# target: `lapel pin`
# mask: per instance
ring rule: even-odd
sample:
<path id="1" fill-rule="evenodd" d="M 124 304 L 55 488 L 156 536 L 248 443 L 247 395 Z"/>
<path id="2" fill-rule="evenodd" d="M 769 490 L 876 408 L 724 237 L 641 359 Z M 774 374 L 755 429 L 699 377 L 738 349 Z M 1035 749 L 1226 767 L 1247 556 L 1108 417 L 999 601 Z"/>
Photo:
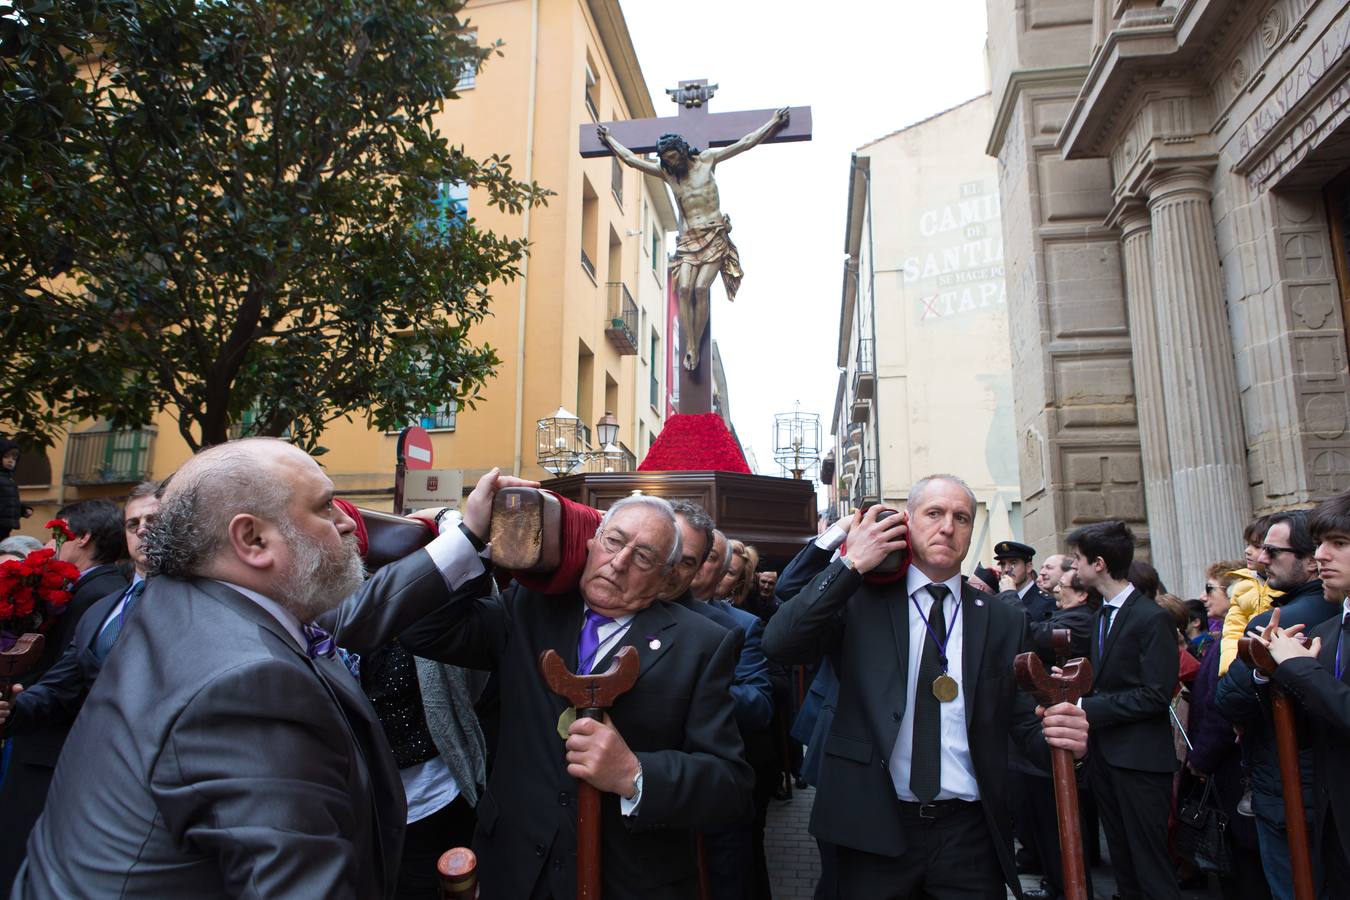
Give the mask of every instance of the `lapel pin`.
<path id="1" fill-rule="evenodd" d="M 977 606 L 981 607 L 985 605 L 984 600 L 982 599 L 976 598 L 975 602 Z"/>
<path id="2" fill-rule="evenodd" d="M 648 635 L 648 646 L 652 651 L 659 650 L 662 645 L 660 640 L 655 635 Z"/>

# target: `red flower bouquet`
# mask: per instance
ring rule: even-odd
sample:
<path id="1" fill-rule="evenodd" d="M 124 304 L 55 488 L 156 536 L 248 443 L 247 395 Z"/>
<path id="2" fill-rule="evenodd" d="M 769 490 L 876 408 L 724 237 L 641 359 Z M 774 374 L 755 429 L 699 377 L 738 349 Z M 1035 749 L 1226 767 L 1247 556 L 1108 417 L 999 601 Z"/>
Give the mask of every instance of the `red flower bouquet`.
<path id="1" fill-rule="evenodd" d="M 24 560 L 11 560 L 0 563 L 0 650 L 8 649 L 23 632 L 44 632 L 64 610 L 72 595 L 72 588 L 81 573 L 73 564 L 55 558 L 55 549 L 44 548 L 32 552 Z"/>
<path id="2" fill-rule="evenodd" d="M 677 414 L 668 418 L 663 429 L 649 450 L 637 471 L 687 471 L 710 470 L 751 474 L 740 446 L 717 413 L 700 414 Z"/>

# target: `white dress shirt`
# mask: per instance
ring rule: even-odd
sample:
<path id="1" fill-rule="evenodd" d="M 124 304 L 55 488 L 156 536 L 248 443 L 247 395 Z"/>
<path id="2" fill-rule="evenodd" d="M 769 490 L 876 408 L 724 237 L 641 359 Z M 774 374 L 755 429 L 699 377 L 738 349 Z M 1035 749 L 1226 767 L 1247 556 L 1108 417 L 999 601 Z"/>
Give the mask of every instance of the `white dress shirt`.
<path id="1" fill-rule="evenodd" d="M 979 800 L 979 794 L 968 739 L 965 714 L 966 687 L 963 680 L 963 628 L 961 615 L 954 615 L 957 601 L 963 596 L 960 573 L 943 582 L 951 593 L 942 611 L 949 626 L 946 653 L 948 664 L 947 673 L 958 683 L 959 691 L 955 700 L 941 704 L 940 733 L 940 790 L 936 799 Z M 889 763 L 889 770 L 898 798 L 904 801 L 918 802 L 910 787 L 910 780 L 916 691 L 931 691 L 931 684 L 916 684 L 924 643 L 931 640 L 923 616 L 929 615 L 935 604 L 926 586 L 933 582 L 912 564 L 907 571 L 906 585 L 909 632 L 906 705 Z"/>
<path id="2" fill-rule="evenodd" d="M 1020 600 L 1024 601 L 1027 594 L 1034 585 L 1035 583 L 1035 577 L 1029 579 L 1018 592 L 1018 596 Z"/>
<path id="3" fill-rule="evenodd" d="M 1104 601 L 1104 606 L 1109 606 L 1113 608 L 1106 630 L 1107 635 L 1114 626 L 1119 613 L 1123 605 L 1136 588 L 1131 584 L 1127 583 L 1124 589 L 1118 594 L 1111 598 Z"/>

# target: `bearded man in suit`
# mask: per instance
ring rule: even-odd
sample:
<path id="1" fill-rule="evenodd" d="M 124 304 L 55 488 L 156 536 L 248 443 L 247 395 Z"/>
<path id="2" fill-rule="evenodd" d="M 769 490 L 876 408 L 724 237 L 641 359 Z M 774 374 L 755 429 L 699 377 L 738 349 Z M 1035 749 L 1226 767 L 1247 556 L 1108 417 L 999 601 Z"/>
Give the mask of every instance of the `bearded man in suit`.
<path id="1" fill-rule="evenodd" d="M 281 440 L 253 438 L 211 447 L 187 462 L 165 485 L 158 517 L 145 537 L 148 578 L 136 615 L 125 625 L 72 729 L 13 893 L 14 900 L 54 900 L 71 896 L 388 898 L 394 891 L 406 815 L 404 789 L 382 728 L 352 673 L 334 653 L 335 643 L 358 653 L 374 649 L 438 606 L 466 576 L 447 552 L 454 539 L 444 536 L 365 581 L 351 518 L 334 506 L 334 487 L 310 456 Z M 321 616 L 332 625 L 332 635 L 308 624 Z"/>
<path id="2" fill-rule="evenodd" d="M 694 832 L 739 822 L 750 808 L 752 772 L 744 756 L 730 689 L 742 636 L 674 603 L 657 603 L 682 557 L 681 532 L 669 503 L 651 495 L 626 498 L 610 506 L 589 544 L 579 587 L 551 597 L 515 585 L 498 597 L 491 596 L 486 547 L 494 485 L 481 482 L 463 506 L 463 534 L 456 534 L 463 571 L 478 574 L 444 610 L 423 620 L 399 639 L 417 656 L 498 673 L 503 714 L 496 761 L 479 807 L 475 839 L 481 885 L 495 897 L 572 899 L 576 889 L 576 779 L 582 779 L 601 791 L 601 854 L 605 896 L 691 899 L 699 895 Z M 540 653 L 554 649 L 576 673 L 604 672 L 613 656 L 625 645 L 637 650 L 641 669 L 634 687 L 615 701 L 603 721 L 567 717 L 568 703 L 549 689 L 538 670 Z"/>
<path id="3" fill-rule="evenodd" d="M 857 519 L 848 534 L 847 551 L 780 608 L 765 630 L 764 651 L 770 658 L 789 663 L 809 663 L 829 651 L 838 662 L 838 704 L 826 738 L 811 823 L 812 835 L 837 846 L 840 896 L 847 898 L 1006 897 L 1006 887 L 1017 884 L 1005 787 L 1010 734 L 1030 757 L 1049 767 L 1048 745 L 1086 753 L 1087 726 L 1081 710 L 1068 703 L 1041 710 L 1016 689 L 1012 660 L 1026 646 L 1025 614 L 962 583 L 960 567 L 970 547 L 976 500 L 965 482 L 952 475 L 934 475 L 916 482 L 907 495 L 908 541 L 913 560 L 902 580 L 867 577 L 874 567 L 904 546 L 904 516 L 878 518 L 879 504 Z"/>

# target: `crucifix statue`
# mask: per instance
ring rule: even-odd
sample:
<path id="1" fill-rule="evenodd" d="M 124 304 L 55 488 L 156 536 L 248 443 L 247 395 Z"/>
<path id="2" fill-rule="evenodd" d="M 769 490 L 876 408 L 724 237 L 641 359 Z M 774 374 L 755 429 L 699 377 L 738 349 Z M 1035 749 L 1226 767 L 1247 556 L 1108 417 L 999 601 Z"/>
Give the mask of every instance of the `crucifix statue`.
<path id="1" fill-rule="evenodd" d="M 731 221 L 722 211 L 714 172 L 717 164 L 761 143 L 810 140 L 810 108 L 767 110 L 710 114 L 706 106 L 718 86 L 699 80 L 681 82 L 678 89 L 666 91 L 680 107 L 679 116 L 598 124 L 591 135 L 582 127 L 581 153 L 584 158 L 612 154 L 623 163 L 646 174 L 663 179 L 675 196 L 680 216 L 678 242 L 671 265 L 683 351 L 680 385 L 680 413 L 696 413 L 712 411 L 709 321 L 710 288 L 720 273 L 728 298 L 733 300 L 742 278 L 739 255 L 730 237 Z M 657 160 L 648 160 L 637 154 L 656 152 Z"/>

